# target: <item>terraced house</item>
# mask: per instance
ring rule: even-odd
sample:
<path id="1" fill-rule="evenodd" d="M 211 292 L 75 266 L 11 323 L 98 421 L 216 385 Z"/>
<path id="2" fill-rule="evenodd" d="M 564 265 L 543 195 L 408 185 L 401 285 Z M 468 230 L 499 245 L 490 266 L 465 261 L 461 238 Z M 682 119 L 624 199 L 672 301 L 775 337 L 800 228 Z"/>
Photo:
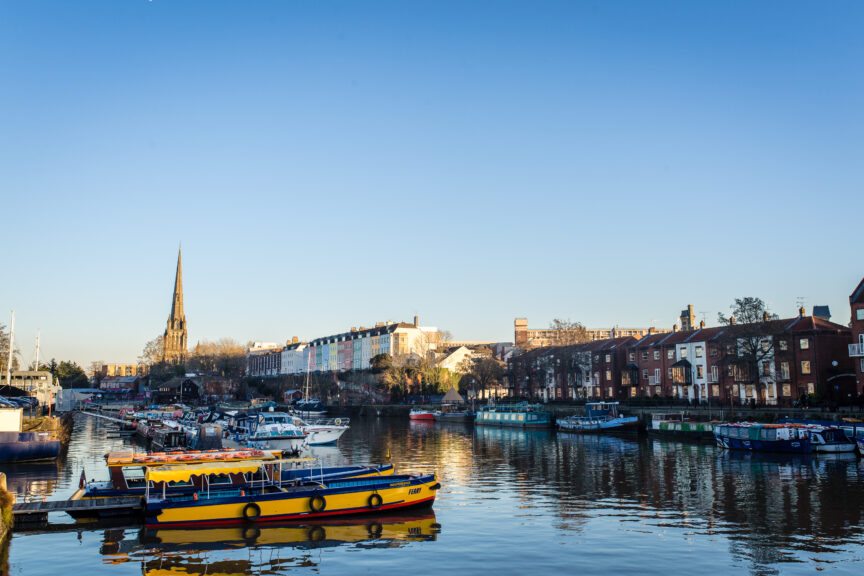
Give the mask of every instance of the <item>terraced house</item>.
<path id="1" fill-rule="evenodd" d="M 797 317 L 746 324 L 733 324 L 708 328 L 681 320 L 689 329 L 680 331 L 676 325 L 672 332 L 648 334 L 640 338 L 628 337 L 600 340 L 569 346 L 535 348 L 509 361 L 508 389 L 511 395 L 545 400 L 584 399 L 624 399 L 638 397 L 663 397 L 699 403 L 731 402 L 789 406 L 806 394 L 837 403 L 845 403 L 857 397 L 861 387 L 856 384 L 850 357 L 851 330 L 822 317 L 807 315 L 802 307 Z"/>
<path id="2" fill-rule="evenodd" d="M 284 346 L 273 344 L 256 344 L 247 351 L 247 365 L 246 374 L 250 376 L 274 376 L 284 374 L 301 374 L 307 372 L 342 372 L 350 370 L 367 370 L 371 368 L 371 359 L 380 354 L 388 354 L 394 357 L 423 356 L 437 349 L 441 341 L 441 335 L 437 328 L 420 326 L 416 315 L 413 323 L 379 323 L 373 328 L 353 328 L 347 332 L 318 338 L 304 344 L 294 338 Z"/>

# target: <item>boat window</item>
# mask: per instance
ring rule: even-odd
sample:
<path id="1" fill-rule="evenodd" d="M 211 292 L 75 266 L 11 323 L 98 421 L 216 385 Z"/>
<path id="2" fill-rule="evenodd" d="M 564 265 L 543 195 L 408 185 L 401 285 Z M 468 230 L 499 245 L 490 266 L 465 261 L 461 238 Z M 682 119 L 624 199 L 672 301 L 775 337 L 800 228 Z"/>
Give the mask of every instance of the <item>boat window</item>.
<path id="1" fill-rule="evenodd" d="M 226 484 L 231 484 L 231 477 L 227 474 L 217 474 L 209 476 L 208 481 L 209 485 Z"/>
<path id="2" fill-rule="evenodd" d="M 777 430 L 775 429 L 766 429 L 762 431 L 766 434 L 764 439 L 770 441 L 775 441 L 777 438 Z"/>

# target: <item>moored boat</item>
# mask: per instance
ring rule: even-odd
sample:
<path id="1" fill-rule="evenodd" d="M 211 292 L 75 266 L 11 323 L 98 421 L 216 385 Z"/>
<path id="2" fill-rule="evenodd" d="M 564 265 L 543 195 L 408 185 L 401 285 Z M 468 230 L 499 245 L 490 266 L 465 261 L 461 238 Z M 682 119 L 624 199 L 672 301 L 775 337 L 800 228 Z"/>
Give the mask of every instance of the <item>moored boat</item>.
<path id="1" fill-rule="evenodd" d="M 434 420 L 437 422 L 474 423 L 476 413 L 465 408 L 455 405 L 443 405 L 442 409 L 434 412 Z"/>
<path id="2" fill-rule="evenodd" d="M 148 468 L 146 473 L 147 489 L 144 498 L 145 522 L 148 527 L 173 527 L 219 525 L 300 520 L 323 517 L 342 516 L 431 505 L 440 486 L 435 475 L 398 475 L 316 481 L 281 482 L 281 472 L 263 462 L 246 462 L 234 464 L 171 465 L 157 468 Z M 245 488 L 219 488 L 213 485 L 212 479 L 222 477 L 227 473 L 241 473 L 252 479 Z M 195 478 L 199 479 L 201 489 L 190 495 L 173 496 L 164 488 L 172 482 L 193 483 Z M 277 479 L 271 480 L 271 471 Z"/>
<path id="3" fill-rule="evenodd" d="M 856 448 L 856 442 L 847 437 L 843 430 L 838 427 L 832 426 L 830 427 L 816 427 L 810 430 L 811 446 L 813 451 L 821 453 L 845 453 L 854 452 Z"/>
<path id="4" fill-rule="evenodd" d="M 241 465 L 250 461 L 272 465 L 276 462 L 279 451 L 242 450 L 216 450 L 169 453 L 137 454 L 115 453 L 105 455 L 109 474 L 109 481 L 87 481 L 82 477 L 82 485 L 69 500 L 105 498 L 119 498 L 131 496 L 143 496 L 146 491 L 146 468 L 183 464 L 194 465 Z M 394 474 L 393 464 L 370 465 L 366 466 L 356 465 L 324 467 L 314 457 L 280 461 L 281 477 L 282 482 L 313 481 L 371 476 L 388 476 Z M 200 478 L 196 478 L 196 482 L 168 485 L 165 492 L 170 495 L 191 494 L 201 489 Z M 241 473 L 229 471 L 217 481 L 222 487 L 229 485 L 240 489 L 248 484 L 248 478 Z M 72 515 L 78 517 L 87 517 L 93 514 L 93 510 L 82 509 Z M 118 511 L 99 509 L 98 515 L 116 515 Z M 118 512 L 126 513 L 130 512 L 125 509 Z"/>
<path id="5" fill-rule="evenodd" d="M 618 402 L 588 402 L 586 406 L 586 416 L 573 416 L 557 420 L 558 429 L 569 432 L 603 432 L 629 430 L 637 430 L 640 420 L 636 417 L 623 417 L 618 412 Z"/>
<path id="6" fill-rule="evenodd" d="M 306 445 L 306 433 L 300 427 L 295 424 L 291 415 L 281 412 L 262 412 L 252 421 L 249 432 L 245 439 L 249 446 L 271 449 L 277 449 L 287 453 L 299 454 L 300 450 Z"/>
<path id="7" fill-rule="evenodd" d="M 409 420 L 420 421 L 434 421 L 435 417 L 434 412 L 430 410 L 427 410 L 415 408 L 410 410 L 409 415 Z"/>
<path id="8" fill-rule="evenodd" d="M 696 422 L 686 418 L 683 412 L 673 413 L 653 413 L 651 423 L 647 430 L 649 434 L 664 438 L 671 438 L 677 440 L 683 440 L 705 442 L 714 442 L 713 428 L 716 422 Z"/>
<path id="9" fill-rule="evenodd" d="M 294 424 L 302 429 L 307 434 L 306 445 L 311 446 L 334 444 L 349 428 L 350 418 L 319 419 L 305 420 L 295 414 L 293 417 Z"/>
<path id="10" fill-rule="evenodd" d="M 544 410 L 541 405 L 524 402 L 515 404 L 501 404 L 481 407 L 476 416 L 475 425 L 515 427 L 546 428 L 551 426 L 552 422 L 550 413 Z"/>
<path id="11" fill-rule="evenodd" d="M 793 424 L 764 424 L 744 422 L 740 423 L 724 423 L 714 427 L 714 435 L 719 447 L 728 449 L 737 450 L 796 453 L 809 453 L 811 449 L 810 435 L 808 426 Z"/>

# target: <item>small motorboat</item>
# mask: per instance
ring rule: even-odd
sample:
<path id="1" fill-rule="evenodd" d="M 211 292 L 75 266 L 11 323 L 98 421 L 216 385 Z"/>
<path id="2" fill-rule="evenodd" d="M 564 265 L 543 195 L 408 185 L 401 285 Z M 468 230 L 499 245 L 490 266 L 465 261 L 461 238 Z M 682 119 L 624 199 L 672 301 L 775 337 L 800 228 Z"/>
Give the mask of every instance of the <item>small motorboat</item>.
<path id="1" fill-rule="evenodd" d="M 638 428 L 640 420 L 636 417 L 625 417 L 618 414 L 618 402 L 588 402 L 586 406 L 586 416 L 574 416 L 557 420 L 557 425 L 560 430 L 570 432 L 603 432 L 618 431 Z"/>
<path id="2" fill-rule="evenodd" d="M 413 421 L 430 421 L 430 422 L 435 420 L 435 414 L 433 411 L 415 408 L 409 412 L 409 419 Z"/>
<path id="3" fill-rule="evenodd" d="M 841 453 L 854 452 L 856 448 L 856 444 L 854 440 L 849 439 L 841 428 L 833 426 L 828 427 L 815 427 L 810 431 L 811 447 L 814 452 L 823 453 Z"/>

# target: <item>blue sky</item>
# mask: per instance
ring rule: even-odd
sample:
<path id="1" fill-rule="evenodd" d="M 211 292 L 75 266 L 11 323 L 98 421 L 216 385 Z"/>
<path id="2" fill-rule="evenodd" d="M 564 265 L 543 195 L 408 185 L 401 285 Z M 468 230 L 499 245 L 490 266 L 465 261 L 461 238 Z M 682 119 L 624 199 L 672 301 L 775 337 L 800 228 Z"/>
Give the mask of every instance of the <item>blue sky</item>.
<path id="1" fill-rule="evenodd" d="M 168 315 L 178 243 L 183 243 L 185 299 L 190 341 L 231 337 L 241 341 L 316 337 L 383 320 L 410 320 L 415 314 L 461 339 L 512 340 L 512 319 L 522 315 L 541 328 L 557 317 L 583 321 L 589 327 L 671 325 L 688 302 L 712 324 L 737 296 L 760 296 L 780 315 L 794 315 L 796 299 L 830 305 L 836 321 L 849 322 L 848 296 L 862 276 L 860 225 L 864 156 L 864 7 L 858 2 L 193 2 L 171 1 L 40 2 L 7 0 L 0 4 L 0 206 L 3 254 L 0 322 L 16 309 L 16 339 L 26 362 L 32 359 L 35 330 L 41 328 L 43 354 L 82 363 L 134 361 L 147 341 L 162 332 Z"/>

